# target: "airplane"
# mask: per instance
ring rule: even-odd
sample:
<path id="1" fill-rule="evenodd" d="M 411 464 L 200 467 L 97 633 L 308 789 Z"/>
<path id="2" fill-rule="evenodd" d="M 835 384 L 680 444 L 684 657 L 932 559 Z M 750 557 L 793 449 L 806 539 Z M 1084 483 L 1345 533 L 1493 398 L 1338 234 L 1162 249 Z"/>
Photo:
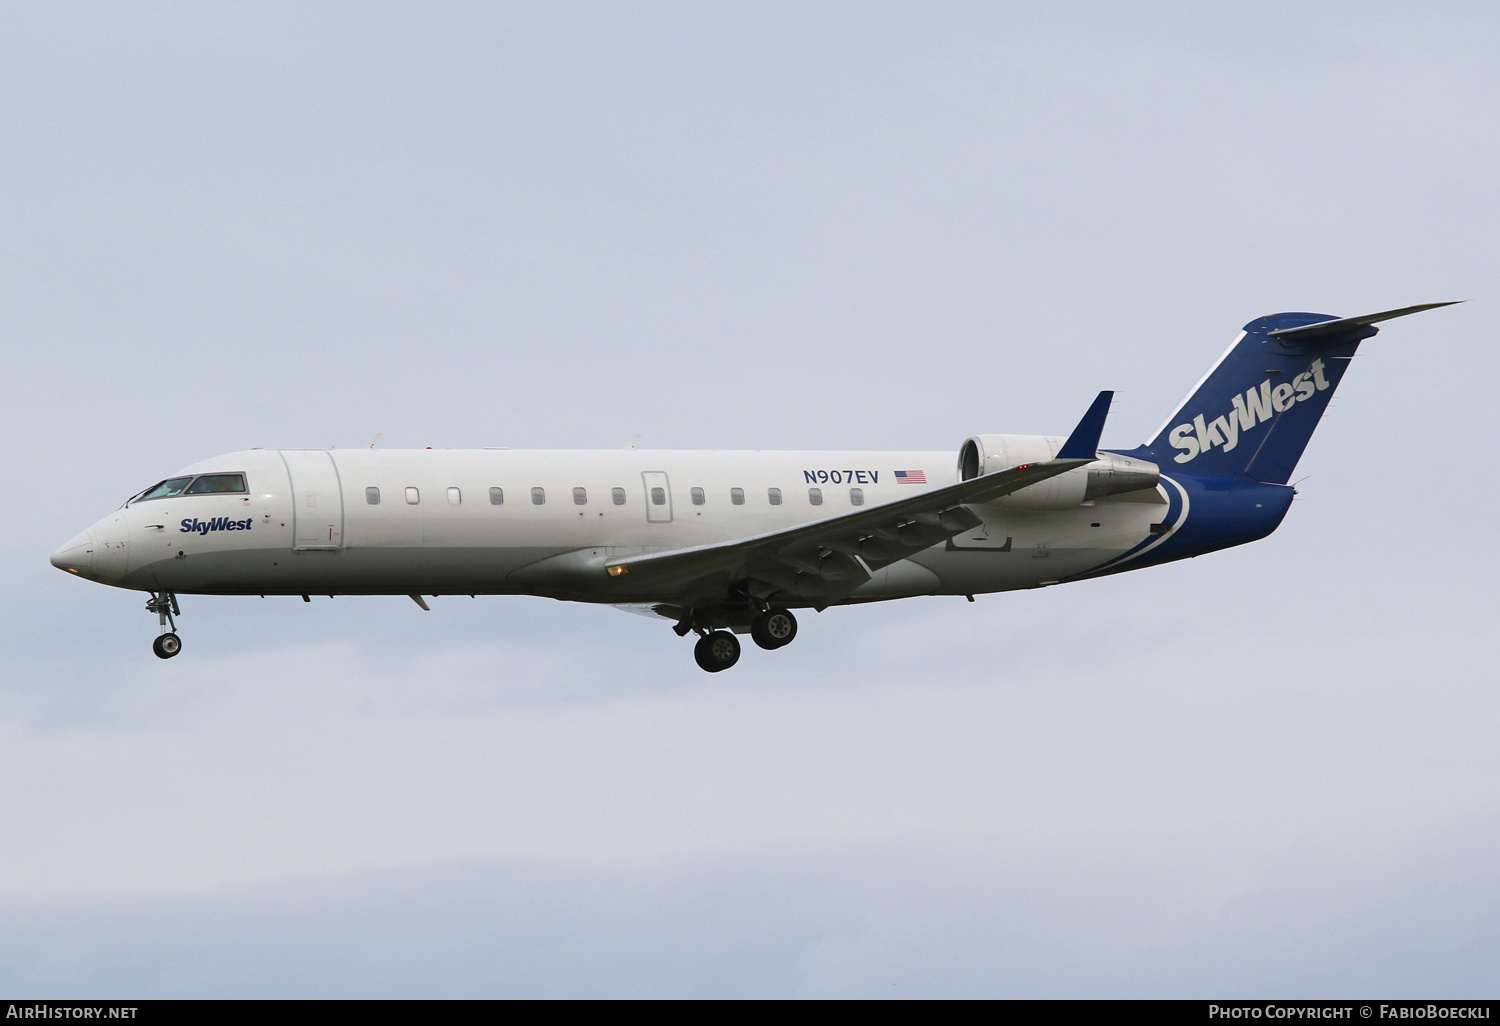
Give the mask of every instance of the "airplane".
<path id="1" fill-rule="evenodd" d="M 1156 565 L 1258 540 L 1278 528 L 1293 499 L 1292 472 L 1361 342 L 1379 332 L 1376 323 L 1452 304 L 1430 303 L 1356 317 L 1287 312 L 1251 320 L 1149 441 L 1129 451 L 1097 448 L 1114 393 L 1101 391 L 1068 437 L 980 433 L 956 451 L 758 451 L 544 450 L 248 449 L 193 464 L 145 489 L 51 554 L 52 565 L 81 578 L 150 594 L 145 608 L 159 617 L 153 652 L 164 660 L 180 653 L 178 595 L 405 595 L 427 611 L 425 596 L 521 594 L 617 606 L 666 619 L 679 636 L 696 634 L 695 659 L 703 670 L 719 673 L 738 662 L 744 633 L 766 651 L 784 647 L 798 635 L 795 611 L 930 595 L 963 596 L 1053 586 Z"/>

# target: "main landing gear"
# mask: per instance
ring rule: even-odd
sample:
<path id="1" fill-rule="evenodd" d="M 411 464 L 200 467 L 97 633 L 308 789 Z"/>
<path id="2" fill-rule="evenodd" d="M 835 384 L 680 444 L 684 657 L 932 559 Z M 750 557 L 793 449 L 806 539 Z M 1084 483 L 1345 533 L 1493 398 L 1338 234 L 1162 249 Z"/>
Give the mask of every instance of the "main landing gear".
<path id="1" fill-rule="evenodd" d="M 180 653 L 182 646 L 181 639 L 175 631 L 174 615 L 180 615 L 180 610 L 174 592 L 152 592 L 146 604 L 147 611 L 159 614 L 161 633 L 154 641 L 152 647 L 156 656 L 162 659 L 169 659 Z"/>
<path id="2" fill-rule="evenodd" d="M 707 672 L 718 672 L 729 668 L 737 662 L 741 653 L 741 647 L 737 638 L 730 631 L 719 630 L 703 635 L 695 645 L 694 655 L 699 666 Z"/>
<path id="3" fill-rule="evenodd" d="M 726 630 L 708 630 L 706 625 L 685 620 L 677 628 L 678 634 L 685 634 L 690 630 L 697 630 L 700 636 L 694 650 L 695 659 L 700 667 L 707 672 L 719 672 L 735 665 L 741 655 L 741 646 L 735 634 Z M 797 621 L 789 610 L 773 607 L 761 613 L 751 622 L 751 635 L 756 644 L 763 649 L 772 650 L 785 646 L 795 638 L 797 631 Z"/>
<path id="4" fill-rule="evenodd" d="M 797 631 L 797 622 L 789 610 L 775 608 L 762 613 L 751 623 L 751 635 L 756 644 L 763 649 L 772 650 L 785 646 L 795 639 Z"/>

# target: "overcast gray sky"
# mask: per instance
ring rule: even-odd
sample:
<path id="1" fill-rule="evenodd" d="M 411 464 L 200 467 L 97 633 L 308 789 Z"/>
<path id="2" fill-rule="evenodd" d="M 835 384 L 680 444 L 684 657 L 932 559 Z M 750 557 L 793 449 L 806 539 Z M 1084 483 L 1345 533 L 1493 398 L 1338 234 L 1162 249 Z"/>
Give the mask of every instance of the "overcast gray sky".
<path id="1" fill-rule="evenodd" d="M 1492 4 L 367 4 L 0 4 L 0 309 L 7 530 L 0 539 L 0 993 L 40 995 L 1493 996 L 1500 987 L 1500 785 L 1494 443 L 1500 13 Z M 1285 309 L 1349 315 L 1445 298 L 1472 302 L 1392 324 L 1364 347 L 1300 468 L 1302 494 L 1279 533 L 1253 546 L 1097 582 L 967 602 L 927 598 L 805 617 L 797 645 L 710 678 L 665 625 L 604 610 L 526 599 L 334 600 L 184 598 L 184 656 L 158 662 L 141 597 L 64 577 L 46 555 L 130 494 L 190 461 L 249 446 L 474 446 L 714 448 L 954 448 L 973 432 L 1065 432 L 1099 388 L 1119 390 L 1105 444 L 1136 445 L 1250 318 Z"/>

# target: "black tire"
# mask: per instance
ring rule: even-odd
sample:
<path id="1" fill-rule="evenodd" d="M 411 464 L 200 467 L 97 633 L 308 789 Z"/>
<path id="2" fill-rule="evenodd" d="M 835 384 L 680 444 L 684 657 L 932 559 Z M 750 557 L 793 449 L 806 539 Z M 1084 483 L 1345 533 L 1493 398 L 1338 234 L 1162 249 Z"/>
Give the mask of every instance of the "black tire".
<path id="1" fill-rule="evenodd" d="M 774 608 L 756 617 L 751 626 L 751 635 L 756 644 L 764 649 L 773 650 L 787 645 L 795 638 L 797 631 L 797 623 L 795 618 L 787 609 Z"/>
<path id="2" fill-rule="evenodd" d="M 741 648 L 737 638 L 730 632 L 721 630 L 713 632 L 701 638 L 695 646 L 694 654 L 698 665 L 707 672 L 719 672 L 733 666 L 740 656 Z"/>
<path id="3" fill-rule="evenodd" d="M 167 633 L 158 636 L 153 643 L 153 650 L 156 656 L 162 659 L 169 659 L 180 653 L 182 646 L 181 639 L 174 633 Z"/>

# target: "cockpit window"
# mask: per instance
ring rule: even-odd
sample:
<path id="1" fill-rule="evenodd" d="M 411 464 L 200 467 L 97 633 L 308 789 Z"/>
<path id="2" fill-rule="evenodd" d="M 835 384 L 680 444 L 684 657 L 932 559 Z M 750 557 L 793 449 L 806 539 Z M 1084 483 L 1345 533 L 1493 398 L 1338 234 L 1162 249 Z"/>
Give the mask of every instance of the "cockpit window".
<path id="1" fill-rule="evenodd" d="M 190 475 L 165 480 L 141 493 L 134 501 L 164 498 L 180 495 L 193 479 Z"/>
<path id="2" fill-rule="evenodd" d="M 194 495 L 199 494 L 224 493 L 244 493 L 246 489 L 244 475 L 236 473 L 208 474 L 199 476 L 186 490 L 184 494 Z"/>
<path id="3" fill-rule="evenodd" d="M 233 493 L 243 493 L 247 491 L 244 475 L 239 473 L 226 473 L 176 477 L 160 482 L 129 500 L 127 505 L 137 502 L 186 495 Z"/>

